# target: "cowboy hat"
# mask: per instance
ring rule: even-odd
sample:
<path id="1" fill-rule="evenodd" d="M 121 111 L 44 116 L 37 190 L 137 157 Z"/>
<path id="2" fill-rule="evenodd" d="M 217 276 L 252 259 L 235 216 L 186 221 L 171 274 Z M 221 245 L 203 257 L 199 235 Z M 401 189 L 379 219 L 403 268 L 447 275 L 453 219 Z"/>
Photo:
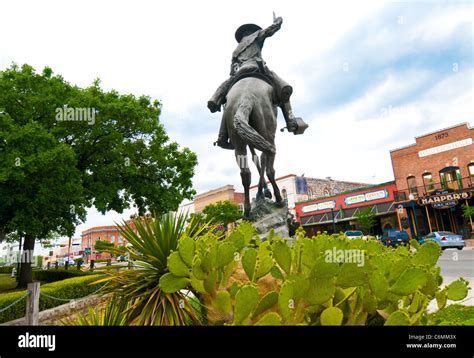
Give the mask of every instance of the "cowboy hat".
<path id="1" fill-rule="evenodd" d="M 249 31 L 253 33 L 262 29 L 261 27 L 255 24 L 246 24 L 242 25 L 236 30 L 235 35 L 237 42 L 240 42 L 242 38 L 244 33 L 247 31 Z"/>

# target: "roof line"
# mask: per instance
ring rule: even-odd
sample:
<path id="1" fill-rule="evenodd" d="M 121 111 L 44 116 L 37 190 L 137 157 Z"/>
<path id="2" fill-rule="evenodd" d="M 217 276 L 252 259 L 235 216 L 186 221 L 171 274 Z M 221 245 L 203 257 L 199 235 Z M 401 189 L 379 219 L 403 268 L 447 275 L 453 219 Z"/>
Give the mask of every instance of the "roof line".
<path id="1" fill-rule="evenodd" d="M 339 193 L 340 194 L 329 196 L 324 196 L 316 198 L 308 199 L 309 200 L 299 201 L 295 202 L 295 206 L 297 204 L 301 204 L 311 202 L 313 202 L 324 199 L 329 199 L 348 194 L 360 191 L 371 189 L 382 186 L 393 184 L 395 184 L 395 180 L 391 180 L 393 181 L 390 181 L 365 187 L 363 187 L 356 189 Z"/>
<path id="2" fill-rule="evenodd" d="M 431 135 L 444 131 L 463 126 L 467 126 L 468 129 L 473 129 L 468 122 L 463 122 L 452 126 L 441 129 L 436 130 L 428 133 L 417 136 L 414 137 L 416 141 L 417 139 Z M 390 153 L 413 146 L 414 146 L 418 143 L 415 142 L 414 144 L 411 144 L 394 149 L 390 150 Z"/>

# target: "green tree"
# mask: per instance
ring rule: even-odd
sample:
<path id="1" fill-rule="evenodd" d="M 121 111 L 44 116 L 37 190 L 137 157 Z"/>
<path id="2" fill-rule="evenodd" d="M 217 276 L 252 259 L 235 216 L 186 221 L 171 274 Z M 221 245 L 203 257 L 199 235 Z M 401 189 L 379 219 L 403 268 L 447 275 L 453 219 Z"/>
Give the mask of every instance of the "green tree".
<path id="1" fill-rule="evenodd" d="M 107 252 L 115 247 L 115 244 L 112 242 L 101 240 L 99 240 L 95 242 L 94 249 L 99 252 Z"/>
<path id="2" fill-rule="evenodd" d="M 463 204 L 462 207 L 463 212 L 463 216 L 468 220 L 473 220 L 474 216 L 474 208 L 473 206 L 469 206 L 465 204 Z"/>
<path id="3" fill-rule="evenodd" d="M 204 215 L 205 220 L 213 224 L 221 224 L 226 226 L 230 223 L 234 222 L 241 218 L 242 216 L 239 205 L 233 202 L 227 200 L 225 201 L 220 201 L 216 203 L 207 205 L 203 210 L 202 214 Z"/>
<path id="4" fill-rule="evenodd" d="M 463 215 L 466 219 L 470 219 L 470 218 L 474 217 L 474 207 L 463 204 L 462 207 L 463 211 Z"/>
<path id="5" fill-rule="evenodd" d="M 368 234 L 370 234 L 372 229 L 375 225 L 376 221 L 375 215 L 373 212 L 373 207 L 368 207 L 362 210 L 361 210 L 355 214 L 358 226 L 364 231 Z"/>
<path id="6" fill-rule="evenodd" d="M 146 96 L 122 95 L 115 90 L 103 91 L 97 79 L 90 87 L 82 88 L 70 84 L 47 68 L 38 74 L 30 65 L 19 66 L 13 65 L 0 73 L 0 128 L 0 239 L 13 232 L 24 238 L 24 248 L 33 250 L 35 239 L 45 238 L 51 230 L 67 237 L 72 235 L 77 224 L 85 219 L 86 209 L 93 206 L 102 213 L 112 210 L 120 212 L 132 206 L 136 207 L 140 215 L 150 212 L 161 213 L 176 209 L 182 200 L 191 198 L 195 193 L 192 187 L 192 179 L 197 161 L 196 155 L 187 148 L 180 148 L 177 143 L 170 141 L 159 119 L 162 105 Z M 76 108 L 89 110 L 91 114 L 87 121 L 60 120 L 60 113 Z M 28 263 L 22 266 L 19 285 L 23 287 L 31 280 L 31 268 Z"/>

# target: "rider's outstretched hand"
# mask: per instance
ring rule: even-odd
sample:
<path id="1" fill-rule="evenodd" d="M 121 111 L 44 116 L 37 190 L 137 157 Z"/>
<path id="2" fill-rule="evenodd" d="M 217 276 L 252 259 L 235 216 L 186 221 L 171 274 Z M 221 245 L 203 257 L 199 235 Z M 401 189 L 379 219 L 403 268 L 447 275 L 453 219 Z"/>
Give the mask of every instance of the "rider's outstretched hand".
<path id="1" fill-rule="evenodd" d="M 278 17 L 274 19 L 274 23 L 275 25 L 279 25 L 279 26 L 281 25 L 283 21 L 282 17 Z"/>
<path id="2" fill-rule="evenodd" d="M 294 132 L 298 129 L 298 125 L 295 119 L 292 118 L 288 120 L 286 124 L 287 124 L 287 128 L 288 132 Z"/>

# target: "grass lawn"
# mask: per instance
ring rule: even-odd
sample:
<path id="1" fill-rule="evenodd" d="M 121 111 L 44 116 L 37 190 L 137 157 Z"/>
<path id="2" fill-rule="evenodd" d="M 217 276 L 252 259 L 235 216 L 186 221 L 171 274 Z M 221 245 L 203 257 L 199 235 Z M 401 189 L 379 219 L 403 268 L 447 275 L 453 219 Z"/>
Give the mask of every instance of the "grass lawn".
<path id="1" fill-rule="evenodd" d="M 12 278 L 10 274 L 0 274 L 0 293 L 6 292 L 10 292 L 16 289 L 16 283 L 17 285 L 15 278 Z"/>

